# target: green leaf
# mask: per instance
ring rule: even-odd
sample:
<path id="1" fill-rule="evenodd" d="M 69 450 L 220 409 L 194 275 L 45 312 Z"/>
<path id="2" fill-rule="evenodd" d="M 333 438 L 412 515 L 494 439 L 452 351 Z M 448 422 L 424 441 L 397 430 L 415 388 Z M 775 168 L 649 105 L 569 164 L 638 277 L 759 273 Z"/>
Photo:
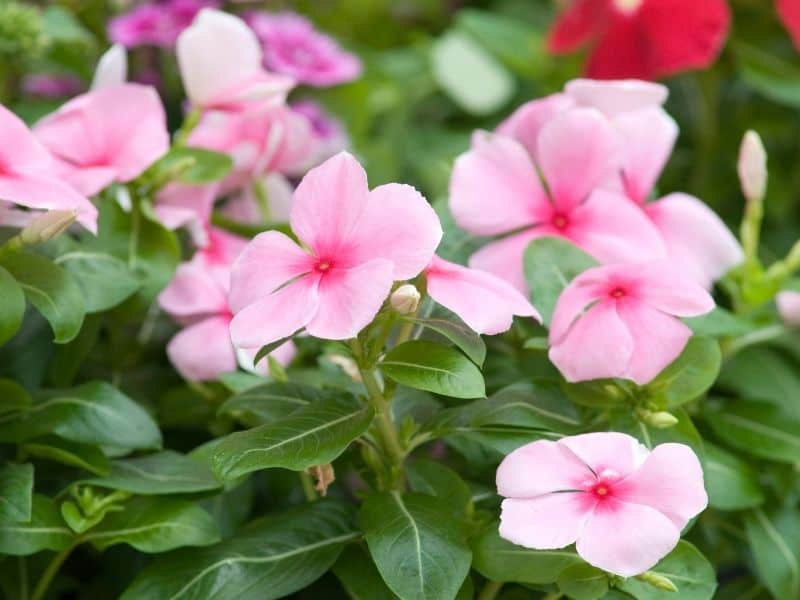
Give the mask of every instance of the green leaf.
<path id="1" fill-rule="evenodd" d="M 414 318 L 409 320 L 433 331 L 443 336 L 453 343 L 475 363 L 479 366 L 482 366 L 486 356 L 486 347 L 480 335 L 476 333 L 465 324 L 461 322 L 455 322 L 450 320 L 434 318 L 429 319 L 419 318 Z"/>
<path id="2" fill-rule="evenodd" d="M 342 553 L 334 566 L 332 570 L 352 600 L 396 600 L 397 596 L 387 587 L 370 556 L 362 545 L 351 544 Z"/>
<path id="3" fill-rule="evenodd" d="M 679 357 L 675 360 L 650 383 L 646 386 L 646 390 L 657 403 L 662 404 L 665 409 L 675 408 L 700 396 L 710 388 L 719 374 L 722 356 L 718 342 L 711 338 L 693 336 Z"/>
<path id="4" fill-rule="evenodd" d="M 17 282 L 15 278 L 5 269 L 0 266 L 0 346 L 12 338 L 21 325 L 25 311 L 25 295 L 22 288 Z"/>
<path id="5" fill-rule="evenodd" d="M 16 523 L 29 521 L 31 517 L 34 474 L 33 466 L 29 464 L 20 464 L 8 463 L 0 467 L 0 523 Z"/>
<path id="6" fill-rule="evenodd" d="M 73 533 L 64 523 L 57 507 L 50 498 L 35 493 L 32 500 L 32 511 L 30 520 L 23 523 L 0 523 L 0 553 L 18 556 L 27 556 L 43 550 L 59 551 L 69 546 L 73 539 Z"/>
<path id="7" fill-rule="evenodd" d="M 231 397 L 220 406 L 218 414 L 230 416 L 250 427 L 268 423 L 287 416 L 293 412 L 311 403 L 330 397 L 329 393 L 305 384 L 282 382 L 272 382 L 247 389 Z"/>
<path id="8" fill-rule="evenodd" d="M 450 508 L 441 500 L 425 494 L 412 493 L 384 492 L 368 496 L 361 508 L 360 519 L 370 553 L 382 577 L 391 590 L 405 600 L 453 600 L 470 570 L 471 552 L 460 534 L 458 521 L 454 519 Z"/>
<path id="9" fill-rule="evenodd" d="M 106 382 L 90 382 L 67 390 L 49 391 L 41 395 L 30 409 L 0 416 L 0 440 L 18 442 L 51 433 L 68 440 L 85 444 L 135 449 L 155 449 L 161 446 L 161 434 L 152 418 L 139 405 Z"/>
<path id="10" fill-rule="evenodd" d="M 269 424 L 221 438 L 214 451 L 213 462 L 215 471 L 224 479 L 232 479 L 256 470 L 277 467 L 300 471 L 312 466 L 331 462 L 341 454 L 351 442 L 362 434 L 372 422 L 373 410 L 358 403 L 353 397 L 343 394 L 313 403 Z"/>
<path id="11" fill-rule="evenodd" d="M 473 543 L 473 567 L 487 579 L 499 582 L 513 582 L 535 584 L 555 583 L 560 573 L 570 566 L 583 563 L 573 549 L 545 550 L 533 550 L 512 544 L 499 536 L 498 523 L 493 523 Z"/>
<path id="12" fill-rule="evenodd" d="M 669 579 L 678 589 L 677 593 L 660 590 L 635 578 L 626 578 L 618 585 L 619 589 L 631 595 L 638 600 L 711 600 L 717 587 L 716 574 L 712 566 L 705 557 L 693 545 L 688 542 L 681 540 L 675 549 L 649 571 Z"/>
<path id="13" fill-rule="evenodd" d="M 335 501 L 321 500 L 284 513 L 262 519 L 245 527 L 233 537 L 210 547 L 182 550 L 154 561 L 141 572 L 122 596 L 121 600 L 271 600 L 287 596 L 305 587 L 318 578 L 331 567 L 347 543 L 360 535 L 352 525 L 349 505 Z"/>
<path id="14" fill-rule="evenodd" d="M 145 174 L 145 178 L 165 179 L 169 181 L 178 181 L 185 184 L 201 185 L 220 180 L 226 176 L 233 168 L 233 161 L 228 155 L 206 149 L 182 146 L 173 148 L 151 166 Z"/>
<path id="15" fill-rule="evenodd" d="M 776 599 L 800 598 L 800 517 L 795 508 L 787 508 L 777 512 L 767 513 L 760 509 L 755 509 L 745 515 L 745 528 L 749 545 L 754 558 L 758 576 Z"/>
<path id="16" fill-rule="evenodd" d="M 380 370 L 388 377 L 399 383 L 410 387 L 456 398 L 475 398 L 485 396 L 485 385 L 481 372 L 471 361 L 458 351 L 429 341 L 416 340 L 403 343 L 390 350 L 379 365 Z"/>
<path id="17" fill-rule="evenodd" d="M 85 301 L 86 313 L 102 312 L 118 305 L 137 291 L 140 286 L 139 280 L 129 269 L 127 264 L 118 258 L 106 253 L 86 251 L 78 249 L 59 255 L 53 262 L 62 267 L 72 274 L 81 290 Z"/>
<path id="18" fill-rule="evenodd" d="M 701 316 L 683 319 L 686 324 L 690 327 L 695 335 L 716 337 L 735 336 L 742 335 L 752 331 L 755 327 L 751 322 L 720 307 L 716 307 L 711 312 Z"/>
<path id="19" fill-rule="evenodd" d="M 721 372 L 718 384 L 721 388 L 735 392 L 739 396 L 751 399 L 767 401 L 777 406 L 796 419 L 800 419 L 800 403 L 794 400 L 800 397 L 800 376 L 797 364 L 773 348 L 761 346 L 747 349 L 738 353 L 726 362 Z"/>
<path id="20" fill-rule="evenodd" d="M 626 408 L 610 413 L 610 430 L 627 433 L 639 439 L 642 444 L 651 449 L 662 443 L 681 443 L 689 446 L 702 458 L 704 454 L 704 442 L 688 414 L 682 409 L 674 409 L 671 414 L 679 420 L 674 426 L 666 428 L 658 428 L 650 426 L 636 418 L 630 409 Z"/>
<path id="21" fill-rule="evenodd" d="M 33 401 L 30 395 L 25 388 L 13 380 L 9 379 L 0 379 L 0 414 L 11 411 L 15 411 L 25 409 L 31 405 Z"/>
<path id="22" fill-rule="evenodd" d="M 564 382 L 560 385 L 570 400 L 579 405 L 597 409 L 618 407 L 626 404 L 629 399 L 629 394 L 625 391 L 628 383 L 617 379 L 598 379 L 573 383 Z"/>
<path id="23" fill-rule="evenodd" d="M 45 436 L 24 443 L 21 447 L 24 452 L 32 456 L 52 460 L 64 464 L 84 469 L 98 475 L 107 475 L 110 469 L 110 463 L 101 450 L 95 446 L 77 443 L 62 439 L 56 436 Z"/>
<path id="24" fill-rule="evenodd" d="M 764 502 L 764 495 L 754 471 L 747 463 L 726 451 L 705 441 L 705 455 L 703 463 L 705 479 L 705 485 L 708 493 L 710 506 L 719 510 L 741 510 L 758 506 Z"/>
<path id="25" fill-rule="evenodd" d="M 302 331 L 302 329 L 295 332 L 290 335 L 270 343 L 260 348 L 253 360 L 253 364 L 256 365 L 274 351 Z"/>
<path id="26" fill-rule="evenodd" d="M 440 88 L 461 108 L 474 115 L 486 115 L 497 111 L 510 101 L 515 91 L 516 82 L 507 69 L 470 37 L 455 30 L 451 30 L 440 37 L 434 44 L 431 55 L 433 75 Z"/>
<path id="27" fill-rule="evenodd" d="M 531 300 L 541 315 L 545 324 L 549 325 L 557 301 L 562 292 L 572 280 L 584 271 L 598 264 L 596 260 L 569 242 L 560 238 L 544 237 L 533 240 L 525 250 L 524 259 L 525 277 L 531 292 Z"/>
<path id="28" fill-rule="evenodd" d="M 455 472 L 441 463 L 428 460 L 418 460 L 407 466 L 406 475 L 411 490 L 437 497 L 459 518 L 463 517 L 472 501 L 472 493 L 466 482 Z"/>
<path id="29" fill-rule="evenodd" d="M 597 600 L 605 596 L 609 588 L 608 574 L 601 570 L 588 564 L 575 564 L 565 569 L 558 575 L 557 582 L 560 592 L 575 600 Z"/>
<path id="30" fill-rule="evenodd" d="M 84 482 L 91 485 L 143 495 L 185 494 L 208 491 L 220 488 L 222 484 L 214 475 L 209 468 L 200 462 L 171 450 L 168 450 L 140 457 L 112 461 L 110 474 L 104 477 L 91 479 Z"/>
<path id="31" fill-rule="evenodd" d="M 770 100 L 795 108 L 800 107 L 800 70 L 791 63 L 784 61 L 773 53 L 745 43 L 737 42 L 734 46 L 736 56 L 742 77 L 749 86 Z"/>
<path id="32" fill-rule="evenodd" d="M 800 421 L 792 418 L 781 412 L 771 404 L 745 400 L 734 400 L 727 399 L 706 404 L 704 413 L 706 421 L 720 438 L 735 447 L 752 455 L 781 462 L 795 463 L 800 461 Z"/>
<path id="33" fill-rule="evenodd" d="M 24 291 L 26 297 L 49 322 L 54 334 L 56 343 L 66 343 L 77 335 L 82 325 L 85 312 L 85 303 L 81 289 L 69 273 L 43 256 L 27 252 L 15 252 L 3 256 L 0 263 L 16 280 Z"/>
<path id="34" fill-rule="evenodd" d="M 150 553 L 164 552 L 184 546 L 205 546 L 219 542 L 219 534 L 212 518 L 207 512 L 194 503 L 184 500 L 170 498 L 140 497 L 127 502 L 123 511 L 109 513 L 103 521 L 83 536 L 83 540 L 90 542 L 100 550 L 122 543 L 128 544 L 141 552 Z"/>

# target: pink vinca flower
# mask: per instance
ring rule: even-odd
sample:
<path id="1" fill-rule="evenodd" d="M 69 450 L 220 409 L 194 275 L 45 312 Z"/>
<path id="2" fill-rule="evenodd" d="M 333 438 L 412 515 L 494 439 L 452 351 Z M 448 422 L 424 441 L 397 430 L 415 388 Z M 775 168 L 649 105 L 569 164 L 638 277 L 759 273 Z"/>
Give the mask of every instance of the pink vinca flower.
<path id="1" fill-rule="evenodd" d="M 651 568 L 677 545 L 683 528 L 708 505 L 700 462 L 692 449 L 683 444 L 667 443 L 659 445 L 650 451 L 629 435 L 612 432 L 597 432 L 563 438 L 557 442 L 541 440 L 525 445 L 508 455 L 499 466 L 496 478 L 498 493 L 506 498 L 502 501 L 500 535 L 513 543 L 533 549 L 557 549 L 575 543 L 578 554 L 591 565 L 624 577 L 634 576 Z"/>
<path id="2" fill-rule="evenodd" d="M 315 166 L 334 155 L 349 148 L 350 141 L 343 123 L 325 111 L 321 105 L 311 100 L 305 100 L 289 105 L 292 111 L 306 118 L 311 127 L 311 132 L 315 142 L 313 151 L 307 159 L 293 169 L 292 173 L 302 173 Z"/>
<path id="3" fill-rule="evenodd" d="M 136 84 L 123 84 L 99 89 L 74 98 L 59 109 L 36 124 L 34 131 L 37 137 L 59 161 L 61 174 L 68 183 L 86 195 L 93 195 L 114 182 L 126 182 L 135 178 L 170 148 L 164 108 L 157 93 L 153 88 Z"/>
<path id="4" fill-rule="evenodd" d="M 90 231 L 97 232 L 97 210 L 87 198 L 54 176 L 55 162 L 53 158 L 18 117 L 4 107 L 0 106 L 0 138 L 3 142 L 0 152 L 0 202 L 24 207 L 37 211 L 59 210 L 76 212 L 77 221 Z M 4 206 L 3 211 L 3 224 L 24 225 L 29 214 Z"/>
<path id="5" fill-rule="evenodd" d="M 514 315 L 532 317 L 541 322 L 540 315 L 525 297 L 511 284 L 487 272 L 468 268 L 445 260 L 435 256 L 425 271 L 428 294 L 438 303 L 458 315 L 471 329 L 480 334 L 494 335 L 506 331 L 511 327 Z"/>
<path id="6" fill-rule="evenodd" d="M 251 106 L 264 106 L 282 104 L 295 81 L 287 76 L 268 72 L 262 66 L 262 51 L 258 40 L 248 26 L 236 16 L 212 9 L 202 9 L 191 25 L 178 36 L 176 51 L 178 63 L 186 93 L 193 107 L 204 109 L 237 110 Z"/>
<path id="7" fill-rule="evenodd" d="M 272 14 L 265 12 L 252 12 L 244 17 L 263 45 L 265 66 L 273 71 L 290 75 L 299 82 L 321 87 L 325 87 L 352 81 L 360 76 L 362 69 L 361 61 L 356 56 L 341 49 L 334 39 L 317 31 L 309 20 L 295 13 L 284 13 Z"/>
<path id="8" fill-rule="evenodd" d="M 558 96 L 543 100 L 541 126 L 522 127 L 506 135 L 507 125 L 496 134 L 477 132 L 473 137 L 471 150 L 457 158 L 450 184 L 450 207 L 456 221 L 465 230 L 479 235 L 506 236 L 485 246 L 470 258 L 470 266 L 491 272 L 507 280 L 522 291 L 526 291 L 522 265 L 523 253 L 530 241 L 541 236 L 556 236 L 568 239 L 603 262 L 650 260 L 663 257 L 665 251 L 661 237 L 643 213 L 617 192 L 598 188 L 619 166 L 618 136 L 606 119 L 599 111 L 587 108 L 577 108 L 561 112 L 557 105 L 565 99 Z"/>
<path id="9" fill-rule="evenodd" d="M 794 291 L 784 291 L 777 294 L 775 299 L 779 314 L 784 321 L 789 325 L 793 327 L 800 327 L 800 292 Z"/>
<path id="10" fill-rule="evenodd" d="M 178 182 L 172 182 L 159 191 L 156 195 L 154 205 L 154 211 L 160 222 L 169 229 L 173 230 L 186 227 L 196 245 L 203 248 L 208 242 L 208 230 L 212 212 L 219 188 L 219 183 L 200 185 L 185 184 Z"/>
<path id="11" fill-rule="evenodd" d="M 172 281 L 159 295 L 160 306 L 185 327 L 171 339 L 167 346 L 168 357 L 178 372 L 186 379 L 192 381 L 213 380 L 223 373 L 234 371 L 239 365 L 250 370 L 254 356 L 236 349 L 230 339 L 230 322 L 232 318 L 227 299 L 231 265 L 248 241 L 212 228 L 209 232 L 209 244 L 195 254 L 191 261 L 180 265 Z M 288 342 L 275 350 L 272 355 L 282 364 L 288 364 L 294 356 L 294 346 Z M 259 364 L 258 372 L 264 374 L 267 362 Z"/>
<path id="12" fill-rule="evenodd" d="M 549 331 L 550 359 L 570 382 L 613 377 L 630 379 L 640 385 L 648 383 L 681 353 L 692 334 L 691 330 L 676 317 L 692 317 L 710 312 L 714 307 L 714 301 L 705 289 L 670 262 L 656 262 L 644 264 L 625 264 L 601 266 L 586 270 L 568 285 L 557 301 Z"/>
<path id="13" fill-rule="evenodd" d="M 303 327 L 314 337 L 338 340 L 352 338 L 374 318 L 390 291 L 393 281 L 415 277 L 429 264 L 442 235 L 441 226 L 433 209 L 415 189 L 407 185 L 387 184 L 369 191 L 366 174 L 355 158 L 346 153 L 340 153 L 309 172 L 296 189 L 290 215 L 292 229 L 307 251 L 279 232 L 271 231 L 255 236 L 233 267 L 230 304 L 235 316 L 230 326 L 234 343 L 243 348 L 256 348 L 291 335 Z"/>
<path id="14" fill-rule="evenodd" d="M 151 46 L 170 48 L 174 45 L 180 33 L 189 26 L 196 15 L 202 8 L 213 8 L 218 6 L 219 2 L 204 0 L 166 0 L 159 2 L 142 4 L 111 20 L 108 27 L 109 39 L 127 48 L 134 48 L 140 46 Z"/>

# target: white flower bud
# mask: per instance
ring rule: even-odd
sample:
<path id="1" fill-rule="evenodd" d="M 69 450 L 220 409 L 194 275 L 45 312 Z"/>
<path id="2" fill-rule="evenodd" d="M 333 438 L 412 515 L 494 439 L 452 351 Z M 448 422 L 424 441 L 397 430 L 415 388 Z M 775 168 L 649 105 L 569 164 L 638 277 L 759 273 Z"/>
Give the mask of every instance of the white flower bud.
<path id="1" fill-rule="evenodd" d="M 787 325 L 794 327 L 800 327 L 800 292 L 794 291 L 784 291 L 777 294 L 775 299 L 778 311 L 781 317 Z"/>
<path id="2" fill-rule="evenodd" d="M 362 382 L 361 375 L 357 364 L 353 359 L 340 355 L 333 354 L 325 356 L 329 361 L 342 369 L 346 375 L 347 375 L 356 382 Z"/>
<path id="3" fill-rule="evenodd" d="M 65 231 L 75 220 L 77 215 L 75 211 L 52 210 L 38 217 L 28 224 L 19 234 L 21 240 L 24 245 L 34 245 L 46 242 L 53 239 Z"/>
<path id="4" fill-rule="evenodd" d="M 390 304 L 395 311 L 402 315 L 409 315 L 415 312 L 418 308 L 421 296 L 418 290 L 411 284 L 404 284 L 395 290 L 390 297 Z"/>
<path id="5" fill-rule="evenodd" d="M 741 143 L 737 169 L 743 193 L 748 201 L 761 202 L 765 196 L 768 176 L 767 165 L 767 155 L 760 136 L 754 130 L 748 130 L 745 134 Z"/>

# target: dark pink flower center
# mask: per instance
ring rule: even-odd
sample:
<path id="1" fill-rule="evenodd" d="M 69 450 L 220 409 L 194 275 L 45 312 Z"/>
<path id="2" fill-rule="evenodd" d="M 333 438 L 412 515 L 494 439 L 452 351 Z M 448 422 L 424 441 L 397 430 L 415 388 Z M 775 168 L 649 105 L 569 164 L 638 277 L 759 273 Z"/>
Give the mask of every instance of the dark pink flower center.
<path id="1" fill-rule="evenodd" d="M 617 472 L 610 469 L 605 469 L 596 476 L 584 482 L 582 486 L 587 494 L 593 501 L 600 502 L 606 501 L 614 496 L 614 491 L 615 485 L 620 478 Z"/>
<path id="2" fill-rule="evenodd" d="M 557 229 L 562 230 L 566 229 L 569 225 L 569 219 L 566 214 L 561 213 L 557 213 L 553 215 L 552 222 L 553 227 Z"/>
<path id="3" fill-rule="evenodd" d="M 619 299 L 627 295 L 627 291 L 621 287 L 615 287 L 609 292 L 609 296 L 614 299 Z"/>
<path id="4" fill-rule="evenodd" d="M 333 266 L 333 262 L 328 259 L 319 259 L 315 265 L 314 270 L 318 273 L 324 274 L 329 271 Z"/>

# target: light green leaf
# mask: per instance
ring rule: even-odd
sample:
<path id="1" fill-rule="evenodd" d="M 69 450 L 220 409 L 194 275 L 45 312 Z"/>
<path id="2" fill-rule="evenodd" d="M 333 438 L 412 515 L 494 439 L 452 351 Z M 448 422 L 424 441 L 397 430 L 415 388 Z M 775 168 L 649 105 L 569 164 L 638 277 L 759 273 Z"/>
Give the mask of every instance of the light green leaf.
<path id="1" fill-rule="evenodd" d="M 168 181 L 178 181 L 185 184 L 201 185 L 220 180 L 228 174 L 233 167 L 233 162 L 229 155 L 205 149 L 192 147 L 181 146 L 173 148 L 150 167 L 143 177 L 157 180 L 162 178 Z"/>
<path id="2" fill-rule="evenodd" d="M 43 550 L 59 551 L 67 547 L 73 541 L 73 533 L 64 523 L 57 507 L 51 499 L 39 494 L 34 494 L 32 501 L 32 511 L 30 520 L 23 523 L 0 523 L 0 553 L 18 556 L 27 556 Z"/>
<path id="3" fill-rule="evenodd" d="M 304 384 L 285 382 L 273 382 L 249 388 L 231 397 L 220 406 L 218 413 L 222 415 L 229 415 L 246 425 L 251 427 L 268 423 L 280 418 L 285 417 L 300 408 L 304 407 L 313 402 L 322 400 L 331 396 L 331 392 L 327 392 Z"/>
<path id="4" fill-rule="evenodd" d="M 86 251 L 78 249 L 59 255 L 53 262 L 71 273 L 83 293 L 87 313 L 103 312 L 119 304 L 136 292 L 140 286 L 139 280 L 129 269 L 126 263 L 116 257 L 106 253 Z"/>
<path id="5" fill-rule="evenodd" d="M 22 288 L 13 276 L 5 269 L 0 266 L 0 346 L 8 341 L 17 331 L 21 325 L 25 311 L 25 295 Z"/>
<path id="6" fill-rule="evenodd" d="M 81 468 L 98 475 L 106 475 L 110 469 L 110 463 L 101 450 L 97 446 L 77 443 L 62 439 L 56 436 L 45 436 L 28 441 L 21 446 L 23 451 L 32 456 L 52 460 L 64 464 Z"/>
<path id="7" fill-rule="evenodd" d="M 719 510 L 741 510 L 754 507 L 763 503 L 764 495 L 754 470 L 744 461 L 714 445 L 706 441 L 703 465 L 705 484 L 708 493 L 710 506 Z"/>
<path id="8" fill-rule="evenodd" d="M 751 510 L 745 517 L 745 528 L 750 548 L 756 564 L 757 574 L 776 599 L 800 598 L 800 517 L 795 509 L 788 508 L 777 512 L 767 513 L 760 509 Z"/>
<path id="9" fill-rule="evenodd" d="M 457 322 L 445 319 L 435 318 L 426 319 L 420 318 L 408 319 L 417 324 L 427 328 L 443 336 L 453 343 L 475 363 L 479 366 L 482 366 L 486 356 L 486 347 L 480 335 L 475 332 L 462 322 Z"/>
<path id="10" fill-rule="evenodd" d="M 8 463 L 0 467 L 0 523 L 14 523 L 25 522 L 31 519 L 34 472 L 33 466 L 29 464 L 22 464 Z"/>
<path id="11" fill-rule="evenodd" d="M 722 356 L 718 342 L 711 338 L 694 336 L 689 341 L 680 356 L 676 359 L 651 382 L 645 388 L 652 398 L 665 409 L 673 409 L 700 396 L 708 390 L 717 378 L 720 369 Z"/>
<path id="12" fill-rule="evenodd" d="M 561 572 L 557 580 L 559 590 L 573 600 L 598 600 L 606 595 L 609 588 L 609 577 L 607 573 L 588 564 L 574 564 Z"/>
<path id="13" fill-rule="evenodd" d="M 667 578 L 678 588 L 678 592 L 671 592 L 658 589 L 635 578 L 626 578 L 618 587 L 638 600 L 711 600 L 717 587 L 716 574 L 712 566 L 703 554 L 688 542 L 681 540 L 675 549 L 649 571 Z"/>

